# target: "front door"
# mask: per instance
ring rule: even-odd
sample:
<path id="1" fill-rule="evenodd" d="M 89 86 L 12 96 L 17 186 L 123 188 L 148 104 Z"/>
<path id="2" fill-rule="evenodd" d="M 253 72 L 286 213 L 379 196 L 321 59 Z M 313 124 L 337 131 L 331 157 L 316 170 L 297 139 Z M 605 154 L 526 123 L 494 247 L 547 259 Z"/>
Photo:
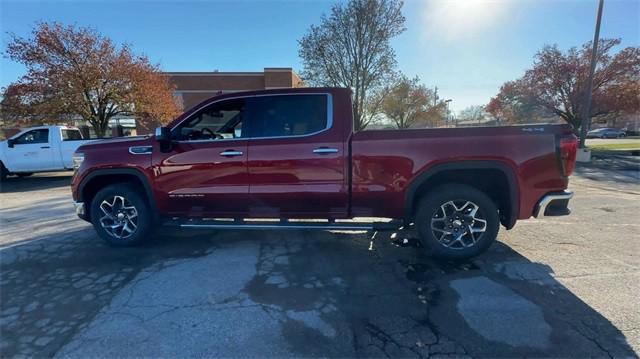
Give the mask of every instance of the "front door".
<path id="1" fill-rule="evenodd" d="M 7 167 L 12 171 L 20 172 L 39 171 L 54 169 L 54 153 L 51 145 L 49 129 L 43 128 L 28 131 L 12 140 L 14 144 L 13 148 L 7 148 Z"/>
<path id="2" fill-rule="evenodd" d="M 181 124 L 172 130 L 173 144 L 170 153 L 154 152 L 156 168 L 155 188 L 159 207 L 165 213 L 179 216 L 202 217 L 242 217 L 248 209 L 247 141 L 242 130 L 245 109 L 243 99 L 237 99 L 217 102 L 192 115 Z"/>
<path id="3" fill-rule="evenodd" d="M 250 215 L 258 217 L 343 218 L 348 214 L 348 191 L 346 177 L 346 152 L 340 129 L 333 126 L 331 95 L 318 93 L 302 94 L 296 94 L 257 96 L 247 101 L 248 115 L 246 124 L 249 134 L 249 190 L 251 198 Z"/>

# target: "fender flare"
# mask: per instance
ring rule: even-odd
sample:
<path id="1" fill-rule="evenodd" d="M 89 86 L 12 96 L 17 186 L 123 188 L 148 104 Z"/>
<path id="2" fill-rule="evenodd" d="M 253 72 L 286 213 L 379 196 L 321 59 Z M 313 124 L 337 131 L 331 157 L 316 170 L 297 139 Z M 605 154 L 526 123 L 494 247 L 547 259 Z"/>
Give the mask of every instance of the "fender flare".
<path id="1" fill-rule="evenodd" d="M 143 186 L 151 210 L 153 214 L 153 218 L 158 218 L 158 212 L 156 203 L 152 188 L 148 178 L 143 172 L 137 169 L 129 168 L 111 168 L 109 169 L 98 169 L 90 172 L 82 179 L 78 187 L 78 201 L 83 202 L 83 196 L 86 185 L 96 178 L 114 175 L 131 175 L 137 178 Z M 85 204 L 86 206 L 90 206 L 90 204 Z"/>
<path id="2" fill-rule="evenodd" d="M 405 192 L 405 218 L 408 220 L 412 219 L 415 197 L 415 195 L 420 186 L 425 183 L 433 177 L 443 172 L 454 170 L 491 169 L 501 171 L 507 180 L 509 188 L 509 194 L 510 214 L 504 225 L 508 230 L 514 226 L 519 214 L 519 204 L 520 202 L 518 181 L 514 169 L 503 161 L 495 160 L 466 160 L 464 161 L 454 161 L 437 164 L 432 166 L 415 178 L 407 188 Z"/>

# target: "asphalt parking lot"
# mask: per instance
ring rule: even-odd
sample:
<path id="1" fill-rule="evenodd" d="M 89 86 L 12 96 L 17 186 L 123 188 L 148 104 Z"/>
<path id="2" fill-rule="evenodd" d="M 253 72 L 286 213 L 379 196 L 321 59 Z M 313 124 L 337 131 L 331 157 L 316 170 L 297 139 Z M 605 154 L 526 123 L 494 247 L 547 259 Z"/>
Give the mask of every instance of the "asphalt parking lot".
<path id="1" fill-rule="evenodd" d="M 420 251 L 411 232 L 337 233 L 306 231 L 175 231 L 166 227 L 149 244 L 138 248 L 112 249 L 99 240 L 88 223 L 76 219 L 70 202 L 69 175 L 65 173 L 8 180 L 0 194 L 0 356 L 5 357 L 184 357 L 386 357 L 636 357 L 640 351 L 640 225 L 637 214 L 640 207 L 639 157 L 610 156 L 595 159 L 592 165 L 579 167 L 569 186 L 575 193 L 572 216 L 519 222 L 512 231 L 500 230 L 499 241 L 488 252 L 469 263 L 437 263 Z"/>

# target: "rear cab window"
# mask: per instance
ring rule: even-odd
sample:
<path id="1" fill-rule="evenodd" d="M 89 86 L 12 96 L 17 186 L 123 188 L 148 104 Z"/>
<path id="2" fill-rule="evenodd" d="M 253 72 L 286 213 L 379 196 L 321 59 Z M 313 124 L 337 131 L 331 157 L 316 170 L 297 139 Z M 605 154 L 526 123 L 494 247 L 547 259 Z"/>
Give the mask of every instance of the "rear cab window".
<path id="1" fill-rule="evenodd" d="M 61 129 L 61 135 L 62 141 L 69 141 L 84 140 L 80 131 L 76 129 Z"/>

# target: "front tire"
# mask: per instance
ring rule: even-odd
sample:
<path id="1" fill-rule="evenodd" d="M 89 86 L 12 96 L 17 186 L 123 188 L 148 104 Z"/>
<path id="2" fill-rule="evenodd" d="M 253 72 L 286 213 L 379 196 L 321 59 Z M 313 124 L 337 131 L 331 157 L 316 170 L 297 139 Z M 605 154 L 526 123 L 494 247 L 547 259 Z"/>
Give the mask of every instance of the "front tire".
<path id="1" fill-rule="evenodd" d="M 91 202 L 90 211 L 91 221 L 99 236 L 111 246 L 122 247 L 138 245 L 143 242 L 151 236 L 153 227 L 152 216 L 145 198 L 135 186 L 125 183 L 121 183 L 108 186 L 98 191 Z"/>
<path id="2" fill-rule="evenodd" d="M 4 182 L 6 179 L 8 175 L 8 170 L 7 170 L 2 162 L 0 162 L 0 182 Z"/>
<path id="3" fill-rule="evenodd" d="M 420 202 L 415 221 L 419 236 L 424 247 L 432 256 L 444 259 L 462 260 L 471 258 L 484 252 L 492 245 L 497 236 L 500 224 L 498 210 L 493 200 L 484 193 L 472 187 L 465 185 L 452 185 L 440 186 L 431 192 Z"/>

